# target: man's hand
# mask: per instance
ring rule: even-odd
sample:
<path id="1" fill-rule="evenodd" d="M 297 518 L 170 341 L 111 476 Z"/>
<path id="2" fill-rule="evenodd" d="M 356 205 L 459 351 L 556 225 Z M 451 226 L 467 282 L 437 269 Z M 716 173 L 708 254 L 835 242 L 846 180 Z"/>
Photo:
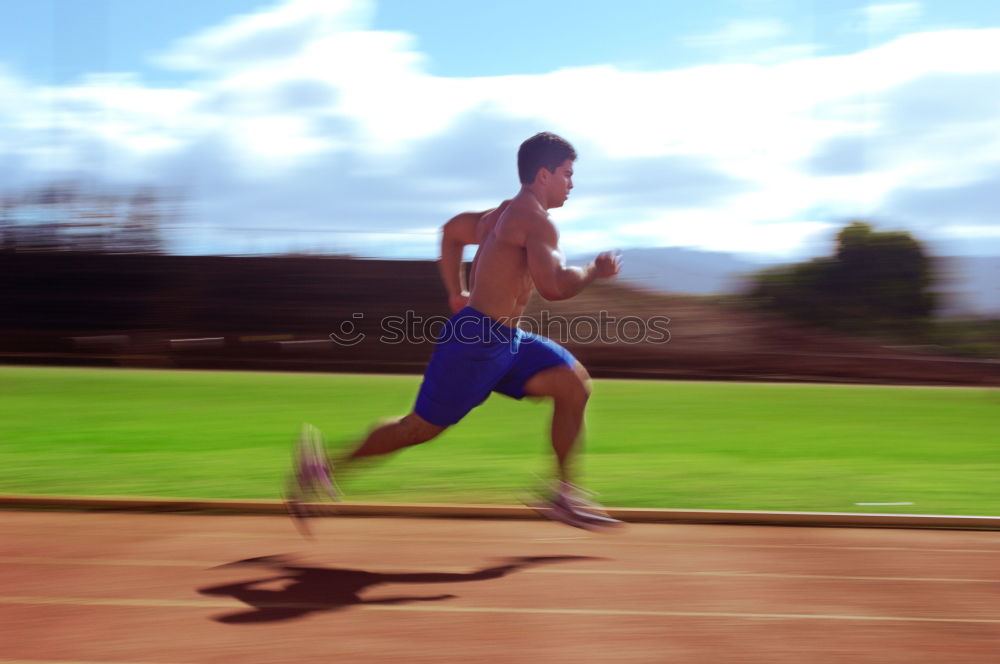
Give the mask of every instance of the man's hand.
<path id="1" fill-rule="evenodd" d="M 453 313 L 456 313 L 466 306 L 468 305 L 469 295 L 469 291 L 463 291 L 462 293 L 450 295 L 449 298 L 449 304 Z"/>
<path id="2" fill-rule="evenodd" d="M 613 277 L 619 274 L 621 269 L 621 251 L 614 251 L 612 252 L 603 252 L 596 257 L 592 264 L 592 268 L 595 278 L 608 278 Z"/>

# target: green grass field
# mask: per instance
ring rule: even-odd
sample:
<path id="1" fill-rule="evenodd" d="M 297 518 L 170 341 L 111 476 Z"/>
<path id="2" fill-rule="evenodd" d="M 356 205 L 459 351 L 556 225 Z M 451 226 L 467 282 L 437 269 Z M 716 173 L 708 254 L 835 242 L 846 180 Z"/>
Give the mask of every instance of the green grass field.
<path id="1" fill-rule="evenodd" d="M 1000 390 L 968 389 L 596 380 L 588 417 L 588 437 L 582 467 L 583 480 L 608 506 L 1000 515 Z M 408 411 L 419 382 L 418 377 L 303 374 L 190 372 L 0 367 L 0 493 L 246 499 L 278 499 L 289 463 L 290 445 L 302 421 L 315 423 L 337 447 L 350 443 L 376 420 Z M 551 465 L 547 443 L 548 405 L 495 396 L 435 442 L 409 450 L 341 481 L 349 499 L 371 501 L 513 503 L 524 497 Z M 857 506 L 857 502 L 912 502 L 904 506 Z"/>

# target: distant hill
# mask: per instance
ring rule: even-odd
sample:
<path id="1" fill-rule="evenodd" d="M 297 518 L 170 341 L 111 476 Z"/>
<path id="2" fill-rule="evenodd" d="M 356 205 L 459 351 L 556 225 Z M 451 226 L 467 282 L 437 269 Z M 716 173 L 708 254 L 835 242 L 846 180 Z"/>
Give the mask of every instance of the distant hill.
<path id="1" fill-rule="evenodd" d="M 730 293 L 738 291 L 748 275 L 771 264 L 743 255 L 675 247 L 627 249 L 623 251 L 623 266 L 621 279 L 647 290 L 685 294 L 705 295 Z M 569 261 L 579 265 L 592 260 L 592 256 L 582 256 Z"/>
<path id="2" fill-rule="evenodd" d="M 623 251 L 622 280 L 644 289 L 656 292 L 701 295 L 729 294 L 739 292 L 749 276 L 759 270 L 781 263 L 749 255 L 704 251 L 694 249 L 673 247 L 627 249 Z M 941 313 L 945 315 L 979 315 L 1000 316 L 1000 257 L 964 256 L 938 257 L 939 273 L 938 291 L 943 295 Z M 572 263 L 582 264 L 592 259 L 591 255 L 571 258 Z"/>
<path id="3" fill-rule="evenodd" d="M 1000 315 L 1000 257 L 969 256 L 965 257 L 949 257 L 939 259 L 941 280 L 939 286 L 945 297 L 942 313 L 946 315 Z"/>

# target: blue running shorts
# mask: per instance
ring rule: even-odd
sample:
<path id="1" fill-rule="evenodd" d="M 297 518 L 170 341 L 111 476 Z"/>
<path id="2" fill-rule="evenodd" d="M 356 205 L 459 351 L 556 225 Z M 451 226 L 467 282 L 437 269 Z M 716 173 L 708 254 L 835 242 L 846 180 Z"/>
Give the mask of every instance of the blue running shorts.
<path id="1" fill-rule="evenodd" d="M 450 318 L 438 339 L 417 397 L 414 412 L 430 423 L 445 427 L 456 423 L 494 392 L 518 399 L 525 397 L 524 386 L 529 379 L 543 370 L 562 365 L 574 367 L 577 361 L 571 353 L 546 337 L 506 326 L 473 308 L 465 307 Z"/>

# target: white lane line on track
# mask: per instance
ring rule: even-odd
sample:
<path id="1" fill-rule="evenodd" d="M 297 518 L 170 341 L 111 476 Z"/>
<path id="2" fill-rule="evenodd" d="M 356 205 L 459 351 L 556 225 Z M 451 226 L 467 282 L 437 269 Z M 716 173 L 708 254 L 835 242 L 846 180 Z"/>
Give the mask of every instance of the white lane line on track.
<path id="1" fill-rule="evenodd" d="M 861 621 L 873 622 L 959 623 L 980 624 L 1000 624 L 1000 619 L 953 618 L 943 617 L 867 616 L 819 614 L 778 614 L 723 612 L 701 612 L 634 610 L 516 608 L 418 606 L 363 606 L 364 610 L 381 611 L 397 611 L 410 610 L 427 612 L 535 614 L 552 615 L 573 615 L 611 617 L 620 616 L 740 619 Z"/>
<path id="2" fill-rule="evenodd" d="M 698 542 L 673 539 L 667 541 L 631 540 L 624 536 L 595 536 L 588 535 L 564 537 L 530 537 L 520 538 L 439 536 L 417 533 L 401 535 L 350 535 L 335 533 L 328 536 L 331 541 L 346 542 L 430 543 L 512 544 L 517 543 L 557 544 L 569 543 L 601 545 L 612 544 L 617 548 L 633 546 L 640 547 L 761 549 L 887 551 L 926 553 L 959 553 L 1000 555 L 1000 535 L 993 534 L 992 541 L 997 546 L 990 548 L 943 548 L 939 547 L 811 544 L 792 543 L 784 544 L 771 544 Z M 255 539 L 303 541 L 295 532 L 267 533 L 258 532 L 219 531 L 168 533 L 159 530 L 143 534 L 154 537 L 174 536 L 188 538 L 203 538 L 240 540 Z M 33 532 L 23 529 L 14 529 L 21 538 L 27 535 L 46 536 L 51 535 L 62 540 L 68 536 L 65 528 L 42 532 Z M 96 531 L 88 529 L 87 534 L 93 536 Z M 689 524 L 675 524 L 676 528 Z M 6 529 L 0 524 L 0 532 Z M 108 532 L 119 533 L 120 529 Z"/>
<path id="3" fill-rule="evenodd" d="M 849 581 L 1000 584 L 1000 579 L 940 577 L 912 577 L 808 574 L 731 571 L 683 571 L 661 570 L 577 569 L 540 568 L 519 570 L 521 574 L 604 575 L 615 576 L 650 576 L 788 579 Z M 26 557 L 0 556 L 0 564 L 20 565 L 132 567 L 177 567 L 210 570 L 216 568 L 243 569 L 252 568 L 253 564 L 241 565 L 226 565 L 213 561 L 70 558 Z M 405 566 L 407 572 L 430 572 L 467 573 L 471 571 L 468 567 L 433 566 Z M 377 573 L 400 573 L 400 567 L 374 567 L 362 564 L 366 571 Z M 292 561 L 291 565 L 306 566 L 324 565 L 328 563 L 309 561 Z"/>
<path id="4" fill-rule="evenodd" d="M 806 544 L 755 544 L 698 542 L 673 540 L 669 541 L 631 541 L 626 538 L 607 539 L 589 538 L 588 544 L 613 544 L 617 549 L 632 546 L 644 547 L 699 548 L 782 549 L 884 551 L 947 553 L 967 553 L 1000 555 L 1000 538 L 996 548 L 929 548 L 919 547 Z M 504 544 L 519 543 L 516 538 L 486 538 L 422 535 L 418 534 L 403 536 L 348 536 L 336 534 L 328 536 L 331 541 L 373 542 L 438 543 L 467 543 Z M 278 536 L 259 533 L 227 533 L 217 532 L 191 533 L 197 537 L 222 538 L 273 539 Z M 533 543 L 558 544 L 563 542 L 546 538 L 532 539 L 525 539 Z"/>
<path id="5" fill-rule="evenodd" d="M 519 538 L 440 536 L 414 533 L 405 535 L 346 535 L 337 533 L 328 535 L 330 542 L 437 543 L 508 544 L 524 543 L 555 544 L 568 543 L 566 539 L 581 540 L 575 543 L 596 545 L 613 544 L 617 549 L 633 546 L 641 547 L 767 549 L 786 549 L 884 551 L 944 553 L 963 553 L 1000 555 L 1000 536 L 993 538 L 998 546 L 991 548 L 942 548 L 938 547 L 817 544 L 757 544 L 698 542 L 673 539 L 668 541 L 642 541 L 630 540 L 624 536 L 578 536 L 573 538 L 531 537 Z M 178 536 L 200 538 L 291 540 L 301 543 L 302 539 L 293 533 L 272 533 L 224 531 L 177 533 Z M 159 532 L 150 534 L 161 538 L 165 533 Z M 56 534 L 61 538 L 65 538 L 65 530 Z"/>
<path id="6" fill-rule="evenodd" d="M 602 617 L 717 618 L 736 619 L 856 621 L 865 622 L 985 624 L 1000 624 L 1000 619 L 984 618 L 927 617 L 860 615 L 718 612 L 560 608 L 482 607 L 404 605 L 293 603 L 261 603 L 252 605 L 256 608 L 283 608 L 319 611 L 348 608 L 367 611 L 398 611 L 407 612 L 566 615 Z M 237 601 L 187 600 L 161 600 L 122 598 L 79 598 L 16 596 L 0 596 L 0 604 L 19 605 L 148 608 L 197 608 L 216 609 L 247 608 L 247 604 Z"/>
<path id="7" fill-rule="evenodd" d="M 141 662 L 127 662 L 115 660 L 92 661 L 70 660 L 64 660 L 10 659 L 4 659 L 0 658 L 0 664 L 165 664 L 163 663 Z"/>
<path id="8" fill-rule="evenodd" d="M 806 579 L 815 580 L 901 582 L 937 582 L 993 584 L 1000 583 L 1000 579 L 981 579 L 930 577 L 894 577 L 843 575 L 830 575 L 725 571 L 671 571 L 655 570 L 651 571 L 633 570 L 565 569 L 536 570 L 530 569 L 523 572 L 528 573 L 569 574 L 606 574 L 611 575 L 670 576 L 717 577 L 745 578 Z"/>
<path id="9" fill-rule="evenodd" d="M 195 568 L 208 568 L 220 566 L 218 562 L 185 560 L 127 559 L 99 558 L 65 558 L 30 556 L 0 556 L 0 564 L 23 565 L 70 565 L 125 567 L 172 567 Z"/>

